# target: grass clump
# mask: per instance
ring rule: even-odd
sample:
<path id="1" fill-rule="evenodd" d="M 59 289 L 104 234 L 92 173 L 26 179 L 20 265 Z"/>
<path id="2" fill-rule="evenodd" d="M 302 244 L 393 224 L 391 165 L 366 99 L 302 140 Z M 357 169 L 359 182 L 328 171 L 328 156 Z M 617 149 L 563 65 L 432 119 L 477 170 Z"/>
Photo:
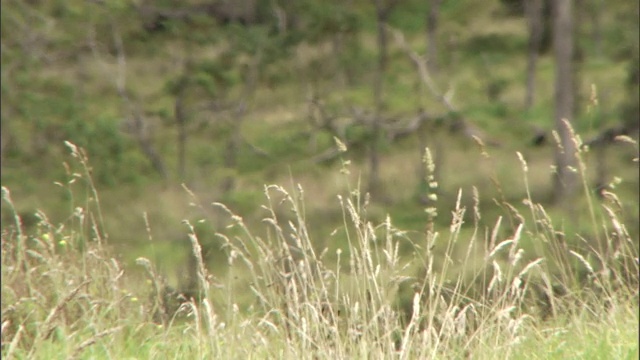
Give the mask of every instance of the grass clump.
<path id="1" fill-rule="evenodd" d="M 148 258 L 138 258 L 137 263 L 147 276 L 141 278 L 114 258 L 100 217 L 98 194 L 90 179 L 87 157 L 82 150 L 68 143 L 81 169 L 65 186 L 80 180 L 87 188 L 81 205 L 73 204 L 71 216 L 59 224 L 51 224 L 45 213 L 37 212 L 37 225 L 27 232 L 14 210 L 9 189 L 2 187 L 3 200 L 14 221 L 2 224 L 2 358 L 284 358 L 314 359 L 539 358 L 591 357 L 598 358 L 638 358 L 638 245 L 619 220 L 621 208 L 615 194 L 607 191 L 602 205 L 587 197 L 593 228 L 588 237 L 560 231 L 544 209 L 529 196 L 526 161 L 520 156 L 524 173 L 528 214 L 504 202 L 501 207 L 509 211 L 490 228 L 481 229 L 477 190 L 472 208 L 473 232 L 462 231 L 468 209 L 457 198 L 449 228 L 438 228 L 438 182 L 428 174 L 429 207 L 424 215 L 425 229 L 421 241 L 412 240 L 387 217 L 378 224 L 368 219 L 369 197 L 355 188 L 337 196 L 344 222 L 328 236 L 344 239 L 342 247 L 319 248 L 309 234 L 303 188 L 291 191 L 276 185 L 265 186 L 265 230 L 259 234 L 245 225 L 243 218 L 221 203 L 211 204 L 229 214 L 225 230 L 217 232 L 227 264 L 225 272 L 210 273 L 203 258 L 201 242 L 191 222 L 184 221 L 192 251 L 190 288 L 173 290 Z M 412 248 L 410 255 L 401 255 L 400 246 Z M 427 174 L 435 171 L 427 155 Z M 349 173 L 349 161 L 343 161 L 343 173 Z"/>

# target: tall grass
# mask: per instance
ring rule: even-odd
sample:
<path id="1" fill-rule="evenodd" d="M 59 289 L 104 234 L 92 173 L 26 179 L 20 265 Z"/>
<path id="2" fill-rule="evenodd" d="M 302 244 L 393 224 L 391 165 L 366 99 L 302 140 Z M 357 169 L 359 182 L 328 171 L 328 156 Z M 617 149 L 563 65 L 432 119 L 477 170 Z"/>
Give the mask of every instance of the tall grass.
<path id="1" fill-rule="evenodd" d="M 498 204 L 509 212 L 490 229 L 480 228 L 479 195 L 475 192 L 476 205 L 472 208 L 475 229 L 468 239 L 461 234 L 467 210 L 458 199 L 449 229 L 436 228 L 437 206 L 426 209 L 424 238 L 414 241 L 394 226 L 389 216 L 379 225 L 366 218 L 370 199 L 356 188 L 336 197 L 343 214 L 343 223 L 330 236 L 346 238 L 346 248 L 317 249 L 308 232 L 303 188 L 289 191 L 278 185 L 265 186 L 265 230 L 258 234 L 244 224 L 243 219 L 222 204 L 211 204 L 228 212 L 228 229 L 217 234 L 224 244 L 228 270 L 222 277 L 210 273 L 203 259 L 200 242 L 191 223 L 184 221 L 193 252 L 197 286 L 186 293 L 170 289 L 147 257 L 136 261 L 147 273 L 147 281 L 134 279 L 112 255 L 101 220 L 97 192 L 91 181 L 87 158 L 82 150 L 68 144 L 82 172 L 71 175 L 67 185 L 81 180 L 86 188 L 87 200 L 73 206 L 72 215 L 63 223 L 51 224 L 45 214 L 38 212 L 39 224 L 28 232 L 15 212 L 9 189 L 2 187 L 2 199 L 13 213 L 13 223 L 2 224 L 2 357 L 6 359 L 131 358 L 286 358 L 311 359 L 548 358 L 552 357 L 638 358 L 638 245 L 620 220 L 622 206 L 613 192 L 607 191 L 601 204 L 589 196 L 590 188 L 584 189 L 593 229 L 588 237 L 562 232 L 544 208 L 532 199 L 527 184 L 527 163 L 520 154 L 529 213 L 521 214 L 512 204 Z M 429 176 L 430 200 L 437 205 L 437 183 Z M 407 241 L 414 251 L 409 255 L 401 255 L 399 249 Z M 427 152 L 426 165 L 431 175 L 434 170 Z M 582 160 L 579 175 L 585 176 Z M 343 171 L 350 171 L 345 160 Z M 288 213 L 277 210 L 288 206 Z"/>

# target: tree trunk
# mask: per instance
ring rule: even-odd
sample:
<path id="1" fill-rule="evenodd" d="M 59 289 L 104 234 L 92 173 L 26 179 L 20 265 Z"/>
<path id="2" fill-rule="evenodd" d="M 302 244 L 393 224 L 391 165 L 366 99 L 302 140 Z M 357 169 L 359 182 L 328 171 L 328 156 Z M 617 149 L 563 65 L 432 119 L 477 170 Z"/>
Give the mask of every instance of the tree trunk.
<path id="1" fill-rule="evenodd" d="M 600 0 L 592 0 L 589 7 L 590 11 L 590 19 L 592 24 L 591 33 L 592 40 L 594 44 L 594 54 L 596 58 L 600 58 L 603 54 L 602 41 L 603 38 L 601 22 L 601 13 L 603 9 L 603 5 L 604 1 Z"/>
<path id="2" fill-rule="evenodd" d="M 387 63 L 387 42 L 386 24 L 390 7 L 382 2 L 384 0 L 375 0 L 377 23 L 377 32 L 378 62 L 373 86 L 374 104 L 374 109 L 371 138 L 369 150 L 369 174 L 368 191 L 374 196 L 380 194 L 379 165 L 379 145 L 382 135 L 382 110 L 384 109 L 383 96 L 383 86 Z"/>
<path id="3" fill-rule="evenodd" d="M 570 126 L 574 111 L 573 54 L 574 47 L 573 40 L 573 25 L 572 18 L 573 4 L 572 0 L 557 0 L 553 2 L 554 8 L 554 48 L 556 67 L 555 92 L 555 123 L 560 142 L 555 153 L 556 171 L 554 175 L 554 199 L 558 202 L 566 200 L 575 193 L 578 182 L 576 171 L 577 167 L 576 149 Z"/>
<path id="4" fill-rule="evenodd" d="M 527 77 L 525 101 L 525 108 L 526 110 L 530 109 L 534 102 L 535 94 L 535 81 L 537 60 L 540 49 L 543 28 L 542 25 L 542 18 L 543 0 L 525 0 L 525 11 L 528 24 L 529 34 L 528 56 L 527 71 Z"/>
<path id="5" fill-rule="evenodd" d="M 138 111 L 132 111 L 131 115 L 133 122 L 133 132 L 142 152 L 147 158 L 156 172 L 160 174 L 163 180 L 167 180 L 169 176 L 161 156 L 156 150 L 148 133 L 147 132 L 143 117 Z"/>
<path id="6" fill-rule="evenodd" d="M 587 37 L 585 30 L 585 19 L 587 14 L 585 13 L 586 1 L 584 0 L 574 0 L 573 6 L 574 10 L 572 14 L 573 31 L 573 60 L 572 64 L 573 68 L 573 83 L 574 105 L 573 116 L 579 116 L 582 111 L 581 103 L 582 105 L 586 99 L 580 85 L 581 83 L 582 72 L 586 55 L 584 47 L 580 45 L 580 39 Z"/>
<path id="7" fill-rule="evenodd" d="M 178 179 L 184 182 L 186 173 L 186 147 L 187 141 L 186 116 L 184 106 L 184 90 L 182 86 L 178 91 L 175 102 L 174 112 L 177 129 L 177 146 L 178 150 L 177 169 Z"/>
<path id="8" fill-rule="evenodd" d="M 240 139 L 240 132 L 242 120 L 242 113 L 238 116 L 231 120 L 235 123 L 232 126 L 231 134 L 226 144 L 223 163 L 227 173 L 226 173 L 222 182 L 221 189 L 222 193 L 228 193 L 234 190 L 235 186 L 235 170 L 237 163 L 237 155 Z"/>
<path id="9" fill-rule="evenodd" d="M 156 172 L 161 175 L 162 179 L 166 181 L 169 177 L 166 167 L 162 158 L 154 146 L 153 143 L 148 126 L 145 122 L 142 112 L 137 104 L 134 104 L 126 90 L 120 87 L 118 89 L 119 94 L 128 108 L 130 119 L 128 122 L 128 126 L 132 134 L 135 138 L 143 154 L 149 161 Z"/>
<path id="10" fill-rule="evenodd" d="M 343 82 L 336 85 L 341 87 L 350 83 L 350 79 L 349 72 L 347 68 L 342 60 L 344 56 L 344 40 L 345 34 L 341 32 L 338 32 L 331 37 L 331 41 L 333 54 L 333 58 L 335 59 L 336 66 L 336 70 L 342 73 L 342 78 L 336 76 L 337 81 L 343 80 Z"/>
<path id="11" fill-rule="evenodd" d="M 442 0 L 429 0 L 429 8 L 427 16 L 426 32 L 427 44 L 426 56 L 427 66 L 432 76 L 434 76 L 438 69 L 438 63 L 437 59 L 438 55 L 437 46 L 437 33 L 439 14 L 439 8 Z"/>
<path id="12" fill-rule="evenodd" d="M 258 68 L 260 61 L 260 55 L 256 55 L 251 64 L 245 69 L 244 73 L 246 77 L 242 94 L 234 111 L 231 128 L 230 135 L 226 145 L 224 156 L 224 167 L 228 172 L 225 176 L 222 182 L 221 189 L 223 193 L 227 193 L 233 191 L 235 187 L 235 180 L 236 178 L 235 169 L 237 165 L 237 155 L 241 140 L 241 131 L 246 112 L 247 103 L 254 94 L 256 86 L 258 74 Z"/>

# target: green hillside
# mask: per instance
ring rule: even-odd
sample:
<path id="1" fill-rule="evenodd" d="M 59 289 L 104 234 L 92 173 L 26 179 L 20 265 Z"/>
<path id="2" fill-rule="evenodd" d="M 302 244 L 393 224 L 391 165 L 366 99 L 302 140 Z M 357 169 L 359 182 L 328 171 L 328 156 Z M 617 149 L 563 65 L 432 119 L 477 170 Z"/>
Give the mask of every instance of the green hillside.
<path id="1" fill-rule="evenodd" d="M 365 116 L 375 110 L 373 88 L 376 70 L 375 15 L 372 3 L 306 2 L 278 7 L 291 18 L 288 31 L 280 29 L 269 5 L 258 2 L 249 25 L 186 12 L 197 2 L 144 4 L 125 2 L 94 3 L 81 1 L 33 4 L 9 1 L 2 4 L 2 144 L 2 185 L 11 189 L 25 216 L 41 208 L 61 222 L 69 210 L 84 201 L 81 188 L 72 200 L 68 191 L 51 184 L 68 180 L 73 170 L 62 167 L 67 158 L 64 140 L 85 148 L 88 154 L 113 244 L 125 244 L 131 260 L 146 243 L 142 213 L 146 211 L 160 242 L 175 243 L 183 232 L 179 221 L 205 216 L 193 208 L 180 184 L 184 183 L 201 199 L 208 217 L 220 217 L 206 203 L 222 201 L 251 220 L 260 221 L 264 184 L 301 184 L 305 191 L 308 217 L 317 225 L 320 239 L 337 224 L 335 193 L 345 191 L 347 182 L 339 174 L 341 159 L 350 161 L 350 182 L 367 178 L 367 142 L 372 133 Z M 450 99 L 460 113 L 452 114 L 425 87 L 408 55 L 390 33 L 388 67 L 383 79 L 383 117 L 388 119 L 388 133 L 407 126 L 422 108 L 429 116 L 429 125 L 392 140 L 389 134 L 380 142 L 383 199 L 375 199 L 371 214 L 380 220 L 389 212 L 401 228 L 420 231 L 423 225 L 420 149 L 427 145 L 437 154 L 440 204 L 453 204 L 459 189 L 468 203 L 472 196 L 471 186 L 476 186 L 489 212 L 494 208 L 492 198 L 518 203 L 524 196 L 517 150 L 530 162 L 531 189 L 536 200 L 547 203 L 551 192 L 554 64 L 551 49 L 543 52 L 539 60 L 534 107 L 524 110 L 527 28 L 521 8 L 496 1 L 481 3 L 460 1 L 442 4 L 437 37 L 440 49 L 438 73 L 433 75 L 438 89 Z M 637 35 L 633 4 L 620 1 L 581 9 L 577 16 L 598 16 L 598 27 L 587 20 L 576 29 L 583 58 L 579 65 L 577 116 L 573 124 L 585 141 L 606 129 L 627 121 L 634 97 L 630 71 L 637 70 Z M 595 172 L 589 175 L 589 184 L 621 178 L 618 188 L 630 202 L 629 218 L 637 217 L 637 170 L 627 165 L 635 151 L 632 146 L 617 145 L 606 149 L 606 172 L 599 181 Z M 424 53 L 426 4 L 416 1 L 400 2 L 391 13 L 388 25 L 401 32 L 418 55 Z M 491 160 L 481 155 L 474 140 L 452 130 L 453 119 L 462 116 L 497 146 L 488 148 Z M 349 152 L 335 157 L 334 135 L 349 143 Z M 545 146 L 533 146 L 534 130 L 548 132 Z M 177 117 L 178 102 L 183 119 L 184 154 L 180 154 L 180 126 Z M 183 11 L 188 16 L 165 19 L 159 14 Z M 587 154 L 587 160 L 595 171 L 597 154 Z M 443 208 L 442 226 L 450 222 Z M 230 180 L 234 190 L 224 189 Z"/>

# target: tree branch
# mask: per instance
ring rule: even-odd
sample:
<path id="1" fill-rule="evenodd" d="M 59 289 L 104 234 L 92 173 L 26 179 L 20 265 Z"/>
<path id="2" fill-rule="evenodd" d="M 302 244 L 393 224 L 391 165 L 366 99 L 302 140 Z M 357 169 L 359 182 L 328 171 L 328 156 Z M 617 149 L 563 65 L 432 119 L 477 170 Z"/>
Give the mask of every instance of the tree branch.
<path id="1" fill-rule="evenodd" d="M 394 36 L 396 42 L 400 47 L 409 57 L 416 67 L 422 81 L 427 87 L 432 96 L 446 108 L 450 113 L 455 114 L 455 118 L 451 125 L 451 129 L 462 134 L 469 139 L 478 138 L 484 143 L 491 146 L 499 146 L 500 142 L 488 138 L 484 132 L 479 128 L 471 124 L 461 116 L 459 111 L 447 96 L 443 95 L 433 80 L 423 58 L 414 51 L 410 47 L 405 40 L 404 35 L 400 31 L 389 26 L 386 26 Z"/>

